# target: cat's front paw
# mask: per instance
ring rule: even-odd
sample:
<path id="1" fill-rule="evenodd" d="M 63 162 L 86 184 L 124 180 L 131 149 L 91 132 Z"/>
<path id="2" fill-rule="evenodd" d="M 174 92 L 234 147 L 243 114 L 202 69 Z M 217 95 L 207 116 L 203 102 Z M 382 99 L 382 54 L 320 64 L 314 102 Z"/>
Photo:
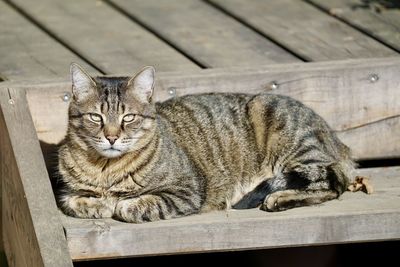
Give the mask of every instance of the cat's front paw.
<path id="1" fill-rule="evenodd" d="M 165 212 L 161 210 L 161 204 L 157 202 L 161 199 L 151 195 L 144 195 L 138 198 L 126 199 L 122 200 L 117 203 L 113 217 L 115 219 L 126 222 L 135 223 L 140 223 L 160 220 L 161 219 L 165 219 L 170 216 Z"/>
<path id="2" fill-rule="evenodd" d="M 114 213 L 112 217 L 115 219 L 126 222 L 136 223 L 140 223 L 144 221 L 138 219 L 137 216 L 139 212 L 137 205 L 138 199 L 125 199 L 127 200 L 122 200 L 117 203 L 115 209 Z"/>
<path id="3" fill-rule="evenodd" d="M 109 218 L 113 216 L 114 210 L 111 205 L 107 205 L 104 200 L 99 198 L 89 197 L 82 197 L 74 196 L 69 199 L 67 207 L 65 207 L 70 215 L 81 218 L 89 218 L 93 219 L 102 218 Z"/>

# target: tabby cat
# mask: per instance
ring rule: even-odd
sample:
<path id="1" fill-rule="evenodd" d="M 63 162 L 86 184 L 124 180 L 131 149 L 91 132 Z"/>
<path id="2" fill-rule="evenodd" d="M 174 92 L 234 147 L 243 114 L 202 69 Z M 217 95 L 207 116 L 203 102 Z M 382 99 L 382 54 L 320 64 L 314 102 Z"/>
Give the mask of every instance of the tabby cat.
<path id="1" fill-rule="evenodd" d="M 58 197 L 59 206 L 68 215 L 84 218 L 100 218 L 111 217 L 123 221 L 137 223 L 167 219 L 203 212 L 228 208 L 243 209 L 259 207 L 266 211 L 280 211 L 295 207 L 321 203 L 339 197 L 347 187 L 353 167 L 348 148 L 340 142 L 324 120 L 304 105 L 288 97 L 269 94 L 252 95 L 248 94 L 214 93 L 177 97 L 158 104 L 152 101 L 155 71 L 153 67 L 146 67 L 132 78 L 124 77 L 91 77 L 79 66 L 73 63 L 71 67 L 73 100 L 70 102 L 68 132 L 59 150 L 59 172 L 63 186 Z"/>

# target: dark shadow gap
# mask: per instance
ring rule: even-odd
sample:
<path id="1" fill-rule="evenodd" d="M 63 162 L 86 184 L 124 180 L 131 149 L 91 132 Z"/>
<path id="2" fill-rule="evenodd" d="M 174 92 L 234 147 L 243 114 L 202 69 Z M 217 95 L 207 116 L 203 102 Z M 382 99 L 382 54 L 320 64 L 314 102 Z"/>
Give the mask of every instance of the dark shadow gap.
<path id="1" fill-rule="evenodd" d="M 340 21 L 358 31 L 375 40 L 381 44 L 395 51 L 396 52 L 400 53 L 400 49 L 397 48 L 387 43 L 383 39 L 378 36 L 375 36 L 367 30 L 365 30 L 362 28 L 353 23 L 349 20 L 342 18 L 338 16 L 332 15 L 329 11 L 315 3 L 314 3 L 309 0 L 303 0 L 303 1 L 317 9 L 326 14 Z"/>
<path id="2" fill-rule="evenodd" d="M 358 167 L 359 168 L 366 168 L 383 167 L 400 166 L 400 158 L 391 158 L 389 159 L 377 159 L 365 160 L 361 160 L 357 161 Z"/>
<path id="3" fill-rule="evenodd" d="M 90 261 L 74 262 L 74 267 L 89 267 L 94 266 L 98 267 L 115 266 L 124 267 L 141 265 L 144 266 L 152 266 L 163 265 L 167 262 L 169 266 L 180 267 L 191 265 L 198 266 L 210 265 L 223 263 L 223 266 L 247 266 L 251 267 L 274 266 L 299 266 L 318 267 L 322 266 L 327 267 L 382 266 L 382 262 L 397 262 L 397 252 L 399 248 L 400 241 L 388 241 L 384 242 L 374 242 L 334 245 L 297 247 L 229 252 L 178 255 L 162 256 L 142 257 L 119 259 Z M 300 229 L 303 226 L 299 225 Z"/>
<path id="4" fill-rule="evenodd" d="M 98 71 L 102 74 L 106 74 L 106 72 L 97 66 L 92 62 L 88 59 L 84 57 L 81 53 L 75 50 L 71 46 L 66 43 L 60 38 L 56 36 L 53 32 L 48 29 L 25 11 L 14 3 L 9 0 L 4 0 L 8 5 L 25 18 L 34 25 L 44 32 L 53 39 L 59 43 L 64 47 L 79 57 L 89 65 Z"/>
<path id="5" fill-rule="evenodd" d="M 130 14 L 122 8 L 120 7 L 116 4 L 108 0 L 104 0 L 104 2 L 108 4 L 109 6 L 123 15 L 132 21 L 140 26 L 147 31 L 154 35 L 159 39 L 178 52 L 198 66 L 203 69 L 209 68 L 212 66 L 209 66 L 201 62 L 192 56 L 182 49 L 175 45 L 175 44 L 153 29 L 151 27 L 134 16 Z"/>
<path id="6" fill-rule="evenodd" d="M 242 24 L 256 33 L 261 36 L 283 49 L 284 51 L 292 55 L 305 62 L 308 62 L 313 61 L 309 58 L 307 58 L 293 51 L 286 47 L 281 43 L 277 40 L 273 38 L 265 33 L 259 30 L 255 27 L 249 23 L 245 21 L 240 17 L 229 11 L 223 8 L 223 7 L 216 3 L 211 2 L 207 0 L 202 0 L 202 1 L 216 9 L 222 13 L 228 16 Z"/>

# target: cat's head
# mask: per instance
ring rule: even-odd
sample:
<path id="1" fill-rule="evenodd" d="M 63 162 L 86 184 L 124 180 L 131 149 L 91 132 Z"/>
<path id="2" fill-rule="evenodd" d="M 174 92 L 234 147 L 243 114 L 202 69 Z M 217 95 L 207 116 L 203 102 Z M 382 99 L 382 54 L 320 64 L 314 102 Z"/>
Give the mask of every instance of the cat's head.
<path id="1" fill-rule="evenodd" d="M 77 63 L 72 63 L 71 66 L 72 87 L 73 99 L 70 104 L 69 113 L 69 135 L 76 143 L 86 150 L 96 151 L 100 155 L 104 157 L 111 158 L 119 157 L 126 153 L 139 150 L 145 144 L 145 140 L 155 130 L 155 110 L 152 99 L 155 71 L 153 67 L 145 67 L 133 77 L 91 77 Z"/>

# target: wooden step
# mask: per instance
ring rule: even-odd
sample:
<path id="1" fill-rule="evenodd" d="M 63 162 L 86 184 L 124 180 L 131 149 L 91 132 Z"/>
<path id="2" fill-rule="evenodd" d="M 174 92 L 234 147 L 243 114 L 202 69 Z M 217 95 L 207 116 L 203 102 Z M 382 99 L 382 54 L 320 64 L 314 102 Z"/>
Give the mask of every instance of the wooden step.
<path id="1" fill-rule="evenodd" d="M 52 147 L 63 138 L 66 129 L 68 100 L 70 96 L 70 82 L 40 82 L 2 82 L 0 88 L 0 147 L 1 209 L 4 248 L 11 266 L 73 266 L 72 259 L 76 261 L 90 259 L 200 252 L 282 247 L 399 239 L 400 235 L 400 161 L 398 167 L 363 170 L 359 172 L 371 177 L 376 191 L 372 196 L 361 193 L 345 193 L 341 198 L 319 206 L 300 208 L 278 213 L 266 213 L 258 210 L 224 211 L 186 217 L 179 219 L 138 225 L 123 223 L 112 220 L 87 220 L 64 217 L 57 209 L 45 163 L 49 163 L 54 157 Z M 160 100 L 187 94 L 210 92 L 265 92 L 289 95 L 305 103 L 326 119 L 342 140 L 352 148 L 356 159 L 400 158 L 399 130 L 400 126 L 399 92 L 400 79 L 399 75 L 400 59 L 396 58 L 352 60 L 316 63 L 297 63 L 249 68 L 238 67 L 171 73 L 158 73 L 154 98 Z M 46 142 L 49 149 L 40 149 L 45 147 Z"/>
<path id="2" fill-rule="evenodd" d="M 64 227 L 71 256 L 73 260 L 83 260 L 105 258 L 203 252 L 301 246 L 400 239 L 400 167 L 361 169 L 357 173 L 371 177 L 375 192 L 370 195 L 360 192 L 354 193 L 346 192 L 338 199 L 316 206 L 297 208 L 282 212 L 272 213 L 263 212 L 257 209 L 243 210 L 231 210 L 215 212 L 162 221 L 140 224 L 132 224 L 120 222 L 110 219 L 93 220 L 72 218 L 61 214 L 62 222 Z"/>

